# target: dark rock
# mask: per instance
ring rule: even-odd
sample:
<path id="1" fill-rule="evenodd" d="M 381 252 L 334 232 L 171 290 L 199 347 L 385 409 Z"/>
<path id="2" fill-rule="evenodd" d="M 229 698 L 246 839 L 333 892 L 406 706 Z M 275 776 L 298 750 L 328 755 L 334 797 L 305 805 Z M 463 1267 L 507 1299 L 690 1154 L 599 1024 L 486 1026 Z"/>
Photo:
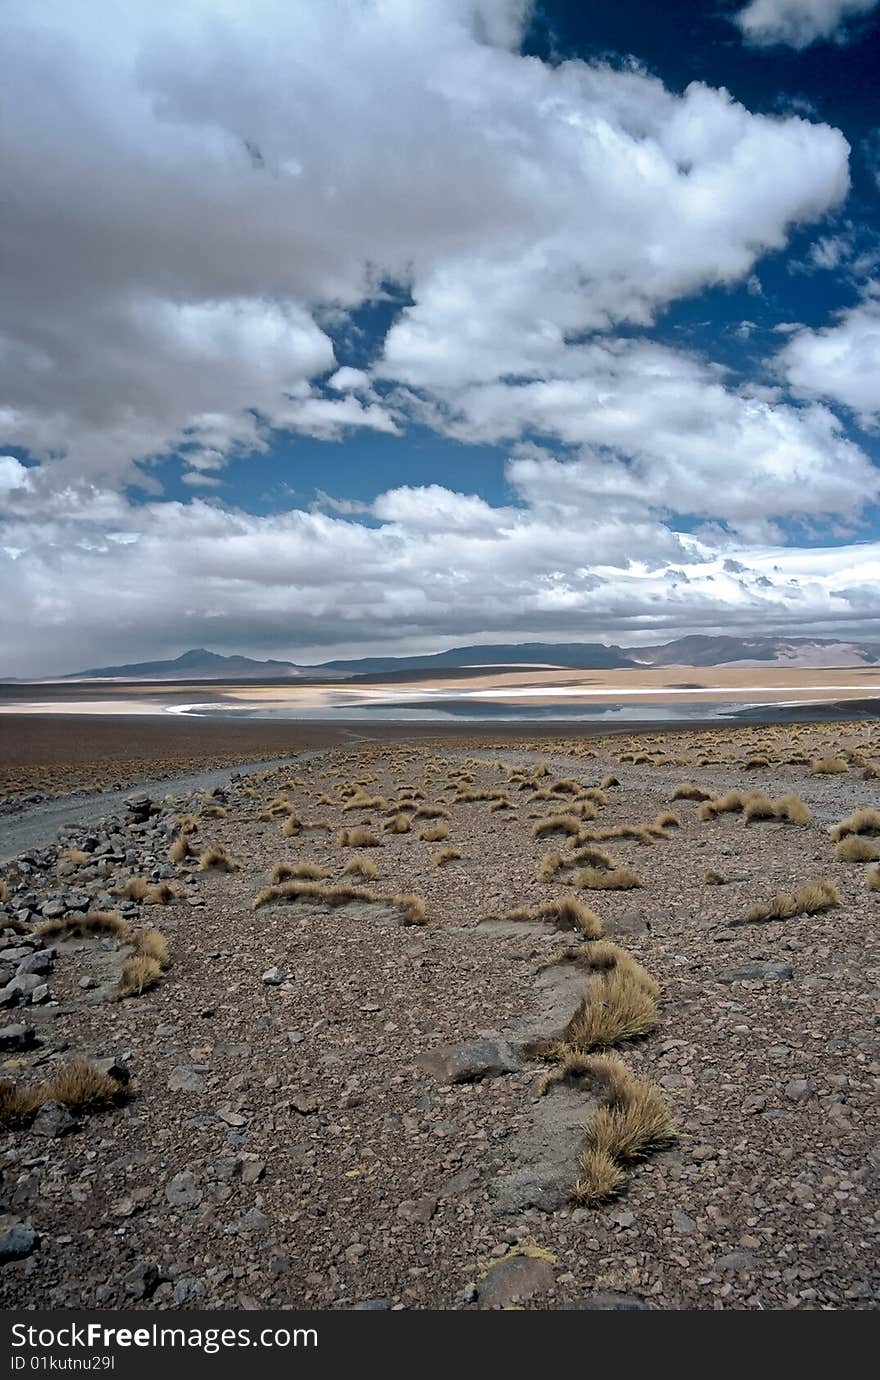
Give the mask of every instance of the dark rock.
<path id="1" fill-rule="evenodd" d="M 28 1049 L 36 1043 L 36 1035 L 33 1028 L 20 1024 L 14 1024 L 0 1028 L 0 1050 L 4 1051 Z"/>
<path id="2" fill-rule="evenodd" d="M 47 1101 L 39 1108 L 31 1127 L 32 1133 L 49 1138 L 57 1138 L 66 1134 L 75 1129 L 76 1123 L 63 1103 L 56 1101 Z"/>
<path id="3" fill-rule="evenodd" d="M 639 1297 L 611 1291 L 597 1291 L 597 1292 L 566 1304 L 563 1311 L 587 1310 L 594 1311 L 654 1311 L 654 1305 Z"/>
<path id="4" fill-rule="evenodd" d="M 480 1307 L 484 1309 L 502 1308 L 526 1300 L 551 1289 L 555 1283 L 554 1272 L 548 1262 L 539 1258 L 522 1255 L 514 1255 L 503 1258 L 491 1268 L 479 1287 L 478 1295 Z"/>
<path id="5" fill-rule="evenodd" d="M 13 1223 L 0 1230 L 0 1264 L 26 1257 L 34 1250 L 38 1243 L 38 1238 L 33 1229 L 22 1223 Z"/>
<path id="6" fill-rule="evenodd" d="M 443 1046 L 420 1054 L 415 1058 L 418 1066 L 444 1083 L 461 1083 L 516 1072 L 521 1068 L 521 1060 L 513 1046 L 502 1038 L 497 1040 L 482 1040 L 455 1045 Z"/>
<path id="7" fill-rule="evenodd" d="M 127 1295 L 136 1300 L 141 1300 L 151 1296 L 159 1283 L 159 1269 L 153 1261 L 138 1261 L 124 1277 L 125 1290 Z"/>

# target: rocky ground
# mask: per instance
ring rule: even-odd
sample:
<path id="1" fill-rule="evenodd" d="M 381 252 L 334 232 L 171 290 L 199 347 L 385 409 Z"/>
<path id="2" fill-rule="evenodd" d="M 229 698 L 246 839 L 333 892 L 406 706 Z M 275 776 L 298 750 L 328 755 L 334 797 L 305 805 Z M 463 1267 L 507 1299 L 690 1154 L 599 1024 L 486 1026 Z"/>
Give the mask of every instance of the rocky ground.
<path id="1" fill-rule="evenodd" d="M 863 772 L 880 754 L 876 727 L 842 724 L 483 746 L 473 743 L 366 744 L 337 748 L 264 776 L 242 776 L 208 794 L 132 800 L 117 817 L 72 828 L 4 869 L 9 898 L 0 909 L 1 1072 L 19 1088 L 37 1087 L 77 1055 L 99 1062 L 120 1085 L 120 1105 L 87 1113 L 54 1100 L 1 1134 L 0 1303 L 9 1308 L 214 1308 L 863 1309 L 876 1307 L 878 998 L 880 891 L 868 890 L 864 864 L 838 862 L 827 829 L 857 807 L 880 805 L 880 783 Z M 661 983 L 660 1025 L 644 1039 L 619 1048 L 631 1071 L 663 1088 L 679 1132 L 675 1143 L 632 1168 L 621 1196 L 593 1207 L 572 1199 L 584 1124 L 597 1102 L 589 1084 L 570 1080 L 540 1097 L 541 1064 L 527 1054 L 528 1037 L 560 1030 L 580 998 L 586 979 L 559 959 L 570 938 L 544 923 L 481 921 L 570 891 L 571 878 L 537 881 L 539 860 L 564 838 L 534 838 L 533 825 L 558 807 L 508 783 L 510 769 L 548 767 L 536 788 L 567 777 L 587 787 L 615 774 L 592 828 L 647 822 L 671 807 L 682 823 L 651 843 L 614 838 L 605 846 L 642 881 L 639 889 L 584 893 L 611 936 Z M 149 925 L 167 936 L 173 961 L 154 988 L 119 1000 L 116 989 L 132 938 L 36 933 L 41 922 L 113 908 L 136 934 Z M 276 861 L 316 863 L 334 883 L 357 857 L 376 863 L 375 900 L 330 907 L 320 898 L 252 908 Z M 698 818 L 698 804 L 671 798 L 683 780 L 722 793 L 734 787 L 798 793 L 813 812 L 809 825 Z M 839 886 L 840 905 L 822 914 L 756 924 L 730 924 L 776 892 L 829 877 Z M 229 872 L 167 858 L 186 812 L 196 817 L 194 850 L 222 844 L 239 867 Z M 113 894 L 130 877 L 169 882 L 175 898 L 161 906 Z M 416 788 L 408 833 L 384 829 L 405 785 Z M 365 825 L 381 839 L 380 847 L 340 847 L 337 830 Z M 268 807 L 279 794 L 307 827 L 291 836 Z M 493 812 L 491 800 L 455 800 L 462 791 L 508 792 L 515 809 Z M 845 752 L 848 770 L 815 776 L 809 758 Z M 426 902 L 425 924 L 408 924 L 398 898 L 414 892 Z M 346 809 L 354 782 L 385 803 Z M 462 855 L 438 868 L 430 860 L 445 845 Z M 418 837 L 439 823 L 449 830 L 442 842 Z M 415 815 L 413 807 L 448 811 L 439 821 Z"/>

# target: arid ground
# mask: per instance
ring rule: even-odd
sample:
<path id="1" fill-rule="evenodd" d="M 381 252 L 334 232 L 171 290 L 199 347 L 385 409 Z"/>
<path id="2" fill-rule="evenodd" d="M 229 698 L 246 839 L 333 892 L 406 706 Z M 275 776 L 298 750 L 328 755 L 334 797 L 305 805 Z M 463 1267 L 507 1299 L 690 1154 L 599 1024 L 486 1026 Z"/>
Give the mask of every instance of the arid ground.
<path id="1" fill-rule="evenodd" d="M 392 728 L 139 719 L 66 720 L 9 718 L 3 753 L 18 811 L 46 809 L 21 794 L 123 782 L 133 788 L 2 867 L 2 1194 L 0 1301 L 5 1307 L 537 1309 L 876 1309 L 878 1192 L 876 1001 L 880 984 L 880 728 L 876 720 L 613 734 Z M 252 769 L 204 793 L 137 787 L 164 774 L 279 755 L 303 753 L 283 768 Z"/>

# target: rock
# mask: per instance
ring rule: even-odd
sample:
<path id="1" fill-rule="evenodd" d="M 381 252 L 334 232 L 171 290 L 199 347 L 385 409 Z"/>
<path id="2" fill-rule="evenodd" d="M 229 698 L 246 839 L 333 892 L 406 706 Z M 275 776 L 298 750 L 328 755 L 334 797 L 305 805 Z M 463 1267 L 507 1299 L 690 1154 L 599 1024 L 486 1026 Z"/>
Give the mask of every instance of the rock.
<path id="1" fill-rule="evenodd" d="M 607 916 L 603 921 L 604 932 L 609 936 L 636 936 L 650 933 L 650 924 L 640 915 L 632 913 L 615 918 Z"/>
<path id="2" fill-rule="evenodd" d="M 203 1192 L 191 1170 L 182 1170 L 167 1183 L 165 1190 L 165 1195 L 168 1202 L 175 1206 L 186 1208 L 196 1207 L 202 1200 Z"/>
<path id="3" fill-rule="evenodd" d="M 265 1172 L 265 1161 L 254 1159 L 245 1159 L 242 1164 L 241 1169 L 241 1182 L 246 1185 L 251 1185 L 258 1182 Z"/>
<path id="4" fill-rule="evenodd" d="M 138 1261 L 124 1277 L 124 1283 L 126 1294 L 137 1301 L 150 1297 L 155 1290 L 159 1282 L 159 1269 L 153 1261 Z"/>
<path id="5" fill-rule="evenodd" d="M 756 1264 L 756 1256 L 751 1252 L 744 1250 L 735 1250 L 719 1257 L 714 1263 L 714 1269 L 723 1273 L 731 1272 L 748 1271 L 754 1269 Z"/>
<path id="6" fill-rule="evenodd" d="M 261 1211 L 257 1208 L 252 1208 L 241 1216 L 227 1228 L 227 1231 L 234 1234 L 247 1235 L 258 1233 L 264 1233 L 270 1228 L 270 1219 Z"/>
<path id="7" fill-rule="evenodd" d="M 39 1108 L 31 1127 L 32 1133 L 49 1138 L 55 1138 L 65 1135 L 75 1129 L 76 1123 L 65 1105 L 57 1101 L 47 1101 Z"/>
<path id="8" fill-rule="evenodd" d="M 172 1091 L 200 1092 L 204 1090 L 204 1080 L 192 1066 L 178 1066 L 173 1069 L 168 1079 L 167 1088 Z"/>
<path id="9" fill-rule="evenodd" d="M 793 978 L 793 968 L 789 964 L 764 961 L 756 961 L 742 965 L 725 968 L 717 976 L 717 981 L 728 984 L 743 980 L 751 980 L 774 981 Z"/>
<path id="10" fill-rule="evenodd" d="M 0 1230 L 0 1263 L 6 1262 L 23 1258 L 29 1255 L 36 1247 L 39 1239 L 33 1229 L 22 1223 L 13 1223 Z"/>
<path id="11" fill-rule="evenodd" d="M 440 1046 L 432 1050 L 419 1054 L 416 1058 L 417 1065 L 443 1083 L 461 1083 L 516 1072 L 521 1068 L 521 1060 L 512 1045 L 503 1039 L 474 1041 L 456 1045 Z"/>
<path id="12" fill-rule="evenodd" d="M 25 973 L 16 976 L 9 982 L 4 990 L 12 993 L 24 1002 L 28 1001 L 36 990 L 45 985 L 40 976 L 35 974 Z"/>
<path id="13" fill-rule="evenodd" d="M 32 953 L 22 960 L 17 969 L 17 975 L 29 974 L 42 975 L 48 974 L 51 970 L 53 959 L 52 951 L 43 950 Z"/>
<path id="14" fill-rule="evenodd" d="M 36 1042 L 36 1035 L 33 1028 L 20 1024 L 11 1024 L 0 1029 L 0 1051 L 25 1050 L 33 1046 Z"/>
<path id="15" fill-rule="evenodd" d="M 42 983 L 31 991 L 30 996 L 31 1005 L 38 1005 L 46 1002 L 49 998 L 49 989 L 47 984 Z"/>
<path id="16" fill-rule="evenodd" d="M 364 1244 L 360 1242 L 355 1242 L 346 1249 L 344 1253 L 345 1259 L 350 1263 L 355 1263 L 361 1259 L 368 1253 L 368 1247 Z"/>
<path id="17" fill-rule="evenodd" d="M 357 1302 L 352 1305 L 351 1311 L 386 1311 L 390 1310 L 392 1306 L 391 1301 L 384 1299 L 371 1299 Z"/>
<path id="18" fill-rule="evenodd" d="M 484 1309 L 501 1308 L 527 1300 L 552 1288 L 555 1283 L 554 1273 L 548 1262 L 539 1258 L 522 1255 L 514 1255 L 505 1258 L 491 1268 L 479 1287 L 478 1295 L 480 1307 Z"/>
<path id="19" fill-rule="evenodd" d="M 281 967 L 276 965 L 266 970 L 261 976 L 261 980 L 265 985 L 274 986 L 280 986 L 285 980 L 285 974 Z"/>
<path id="20" fill-rule="evenodd" d="M 564 1311 L 586 1310 L 595 1311 L 654 1311 L 654 1306 L 641 1298 L 623 1293 L 612 1291 L 599 1291 L 564 1305 Z"/>
<path id="21" fill-rule="evenodd" d="M 678 1209 L 674 1209 L 671 1215 L 672 1221 L 677 1230 L 686 1234 L 691 1234 L 697 1230 L 697 1223 L 691 1216 Z"/>
<path id="22" fill-rule="evenodd" d="M 173 1298 L 176 1303 L 181 1304 L 188 1302 L 193 1299 L 205 1297 L 206 1291 L 206 1286 L 203 1280 L 195 1278 L 185 1277 L 177 1281 L 173 1291 Z"/>
<path id="23" fill-rule="evenodd" d="M 784 1090 L 785 1097 L 789 1100 L 798 1102 L 814 1099 L 817 1094 L 814 1085 L 807 1079 L 791 1080 L 786 1086 Z"/>
<path id="24" fill-rule="evenodd" d="M 96 1059 L 92 1061 L 97 1069 L 124 1085 L 129 1083 L 131 1076 L 129 1068 L 122 1058 L 118 1056 L 109 1056 Z"/>
<path id="25" fill-rule="evenodd" d="M 59 900 L 52 900 L 43 904 L 40 909 L 41 916 L 45 919 L 55 919 L 63 917 L 66 913 L 66 907 L 63 901 Z"/>
<path id="26" fill-rule="evenodd" d="M 407 1221 L 427 1225 L 431 1220 L 436 1212 L 438 1203 L 436 1198 L 427 1195 L 415 1200 L 409 1200 L 399 1203 L 397 1207 L 397 1215 Z"/>

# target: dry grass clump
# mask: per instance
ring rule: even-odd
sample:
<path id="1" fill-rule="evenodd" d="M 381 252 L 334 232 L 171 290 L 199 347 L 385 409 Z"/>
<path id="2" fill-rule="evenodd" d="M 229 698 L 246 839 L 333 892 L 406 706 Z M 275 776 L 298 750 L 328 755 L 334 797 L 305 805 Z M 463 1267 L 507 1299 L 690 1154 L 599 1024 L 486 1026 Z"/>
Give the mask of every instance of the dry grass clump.
<path id="1" fill-rule="evenodd" d="M 379 899 L 373 890 L 363 887 L 341 885 L 327 886 L 315 881 L 299 880 L 289 880 L 276 885 L 263 888 L 254 899 L 251 907 L 255 910 L 266 905 L 278 903 L 290 903 L 302 900 L 314 900 L 330 906 L 337 906 L 355 902 L 373 902 Z"/>
<path id="2" fill-rule="evenodd" d="M 158 963 L 161 969 L 165 969 L 171 964 L 170 951 L 167 939 L 161 931 L 153 928 L 139 932 L 136 941 L 137 953 Z"/>
<path id="3" fill-rule="evenodd" d="M 720 873 L 713 869 L 705 869 L 703 876 L 703 881 L 705 885 L 725 885 L 727 879 Z"/>
<path id="4" fill-rule="evenodd" d="M 213 845 L 206 848 L 199 856 L 198 871 L 216 870 L 231 872 L 240 870 L 241 864 L 231 856 L 224 845 Z"/>
<path id="5" fill-rule="evenodd" d="M 421 830 L 418 837 L 420 841 L 425 841 L 431 843 L 440 842 L 446 839 L 450 833 L 447 825 L 441 823 Z"/>
<path id="6" fill-rule="evenodd" d="M 367 858 L 354 858 L 347 863 L 343 870 L 344 874 L 353 875 L 358 875 L 369 880 L 375 880 L 378 876 L 378 868 L 375 862 Z"/>
<path id="7" fill-rule="evenodd" d="M 427 923 L 427 909 L 424 900 L 416 894 L 396 894 L 379 897 L 382 901 L 397 908 L 401 914 L 401 924 L 405 926 L 420 926 Z"/>
<path id="8" fill-rule="evenodd" d="M 70 1111 L 83 1113 L 95 1111 L 118 1104 L 127 1099 L 130 1094 L 128 1086 L 99 1069 L 88 1060 L 78 1059 L 60 1069 L 38 1087 L 23 1087 L 6 1078 L 0 1079 L 0 1126 L 9 1127 L 24 1126 L 28 1124 L 42 1105 L 51 1101 L 63 1103 Z"/>
<path id="9" fill-rule="evenodd" d="M 354 810 L 371 810 L 382 811 L 387 807 L 387 803 L 386 799 L 380 796 L 371 797 L 365 794 L 359 793 L 346 802 L 343 808 L 343 812 Z"/>
<path id="10" fill-rule="evenodd" d="M 225 807 L 218 804 L 212 803 L 203 807 L 201 813 L 203 818 L 210 819 L 222 819 L 227 817 L 227 811 Z"/>
<path id="11" fill-rule="evenodd" d="M 746 798 L 743 809 L 743 821 L 747 826 L 751 821 L 773 820 L 777 817 L 774 803 L 762 791 L 749 794 Z"/>
<path id="12" fill-rule="evenodd" d="M 778 893 L 769 903 L 757 904 L 751 908 L 744 919 L 731 921 L 731 925 L 737 925 L 792 918 L 799 915 L 811 915 L 821 913 L 839 905 L 840 899 L 836 884 L 831 880 L 827 879 L 815 883 L 802 885 L 792 893 Z"/>
<path id="13" fill-rule="evenodd" d="M 560 870 L 571 865 L 571 861 L 566 859 L 557 851 L 552 851 L 545 854 L 540 860 L 536 874 L 537 880 L 544 882 L 552 881 Z"/>
<path id="14" fill-rule="evenodd" d="M 634 1077 L 618 1057 L 606 1055 L 589 1058 L 585 1071 L 605 1083 L 605 1102 L 594 1114 L 586 1128 L 586 1145 L 579 1159 L 580 1172 L 574 1191 L 575 1199 L 584 1204 L 602 1202 L 618 1193 L 625 1182 L 623 1167 L 672 1142 L 677 1134 L 662 1091 L 652 1083 Z"/>
<path id="15" fill-rule="evenodd" d="M 679 817 L 672 811 L 659 812 L 649 827 L 651 833 L 660 834 L 671 828 L 678 828 L 681 824 Z"/>
<path id="16" fill-rule="evenodd" d="M 582 864 L 587 866 L 610 871 L 616 868 L 617 864 L 607 852 L 595 845 L 587 844 L 576 849 L 570 856 L 570 864 Z"/>
<path id="17" fill-rule="evenodd" d="M 799 826 L 808 826 L 812 821 L 812 814 L 806 803 L 797 794 L 786 794 L 773 802 L 777 820 Z"/>
<path id="18" fill-rule="evenodd" d="M 91 854 L 79 849 L 71 848 L 67 848 L 61 854 L 62 860 L 77 866 L 84 866 L 94 861 Z M 2 889 L 3 883 L 0 881 L 0 899 L 9 899 L 2 897 Z"/>
<path id="19" fill-rule="evenodd" d="M 404 813 L 398 813 L 394 817 L 387 821 L 384 827 L 385 831 L 395 834 L 403 834 L 411 831 L 412 827 L 412 815 Z"/>
<path id="20" fill-rule="evenodd" d="M 625 890 L 639 888 L 643 885 L 637 875 L 630 869 L 624 867 L 608 868 L 588 867 L 581 870 L 575 875 L 574 883 L 579 889 L 598 890 Z"/>
<path id="21" fill-rule="evenodd" d="M 850 816 L 836 824 L 829 832 L 833 841 L 837 842 L 850 835 L 871 835 L 880 834 L 880 811 L 872 807 L 862 807 L 854 811 Z"/>
<path id="22" fill-rule="evenodd" d="M 581 821 L 572 814 L 550 816 L 539 821 L 533 826 L 532 833 L 534 837 L 541 838 L 556 833 L 560 833 L 575 837 L 581 832 Z"/>
<path id="23" fill-rule="evenodd" d="M 606 774 L 600 783 L 600 789 L 605 791 L 612 787 L 618 787 L 620 784 L 619 780 L 614 774 Z"/>
<path id="24" fill-rule="evenodd" d="M 852 834 L 838 842 L 835 849 L 835 856 L 838 861 L 862 863 L 877 861 L 880 857 L 880 849 L 866 839 L 859 835 Z"/>
<path id="25" fill-rule="evenodd" d="M 123 883 L 112 890 L 112 895 L 125 897 L 130 900 L 147 904 L 165 905 L 174 899 L 175 894 L 171 886 L 166 882 L 151 884 L 147 879 L 140 877 L 130 877 Z"/>
<path id="26" fill-rule="evenodd" d="M 270 874 L 271 880 L 275 885 L 290 879 L 320 880 L 330 875 L 324 868 L 317 864 L 308 862 L 291 863 L 282 861 L 274 864 Z"/>
<path id="27" fill-rule="evenodd" d="M 715 792 L 692 783 L 688 782 L 679 785 L 675 790 L 672 797 L 673 800 L 684 799 L 699 801 L 705 801 L 717 798 Z"/>
<path id="28" fill-rule="evenodd" d="M 862 780 L 880 779 L 880 762 L 866 762 L 862 774 Z"/>
<path id="29" fill-rule="evenodd" d="M 576 961 L 584 962 L 595 972 L 577 1010 L 563 1033 L 561 1041 L 562 1052 L 569 1048 L 585 1055 L 594 1049 L 612 1046 L 626 1040 L 646 1035 L 656 1026 L 658 1018 L 656 1001 L 657 983 L 625 950 L 607 942 L 586 946 L 577 953 Z"/>
<path id="30" fill-rule="evenodd" d="M 586 939 L 595 940 L 602 936 L 603 930 L 600 918 L 588 907 L 574 895 L 566 894 L 554 900 L 542 903 L 533 910 L 535 918 L 544 921 L 552 921 L 559 929 L 577 931 Z"/>
<path id="31" fill-rule="evenodd" d="M 383 846 L 380 838 L 368 828 L 364 826 L 356 826 L 352 828 L 340 830 L 337 836 L 337 843 L 339 847 L 353 847 L 357 848 L 378 847 Z"/>
<path id="32" fill-rule="evenodd" d="M 458 850 L 450 846 L 439 850 L 431 855 L 431 861 L 434 867 L 439 868 L 452 861 L 459 860 L 462 855 Z"/>
<path id="33" fill-rule="evenodd" d="M 428 820 L 433 819 L 449 819 L 449 811 L 441 806 L 423 805 L 417 808 L 415 812 L 415 817 Z"/>
<path id="34" fill-rule="evenodd" d="M 179 864 L 196 855 L 190 843 L 187 835 L 181 833 L 172 843 L 168 851 L 168 860 L 174 864 Z"/>
<path id="35" fill-rule="evenodd" d="M 866 869 L 866 886 L 869 891 L 880 891 L 880 864 L 876 864 Z"/>
<path id="36" fill-rule="evenodd" d="M 848 769 L 848 764 L 845 758 L 839 757 L 824 757 L 811 760 L 810 765 L 810 773 L 822 775 L 845 773 Z"/>
<path id="37" fill-rule="evenodd" d="M 95 938 L 101 936 L 110 936 L 122 942 L 130 937 L 130 929 L 123 917 L 117 911 L 92 911 L 84 914 L 77 914 L 43 921 L 35 927 L 34 933 L 43 937 L 76 938 Z"/>
<path id="38" fill-rule="evenodd" d="M 287 816 L 282 827 L 282 835 L 289 838 L 298 837 L 303 830 L 304 826 L 303 822 L 297 814 L 291 812 Z"/>
<path id="39" fill-rule="evenodd" d="M 9 901 L 10 897 L 10 892 L 8 884 L 5 879 L 0 878 L 0 903 L 5 903 Z"/>
<path id="40" fill-rule="evenodd" d="M 137 953 L 125 961 L 117 989 L 117 995 L 121 998 L 138 995 L 158 985 L 162 976 L 162 967 L 156 959 L 147 954 Z"/>
<path id="41" fill-rule="evenodd" d="M 184 835 L 188 835 L 193 833 L 198 832 L 198 821 L 193 814 L 188 813 L 177 817 L 177 821 L 179 832 Z"/>

